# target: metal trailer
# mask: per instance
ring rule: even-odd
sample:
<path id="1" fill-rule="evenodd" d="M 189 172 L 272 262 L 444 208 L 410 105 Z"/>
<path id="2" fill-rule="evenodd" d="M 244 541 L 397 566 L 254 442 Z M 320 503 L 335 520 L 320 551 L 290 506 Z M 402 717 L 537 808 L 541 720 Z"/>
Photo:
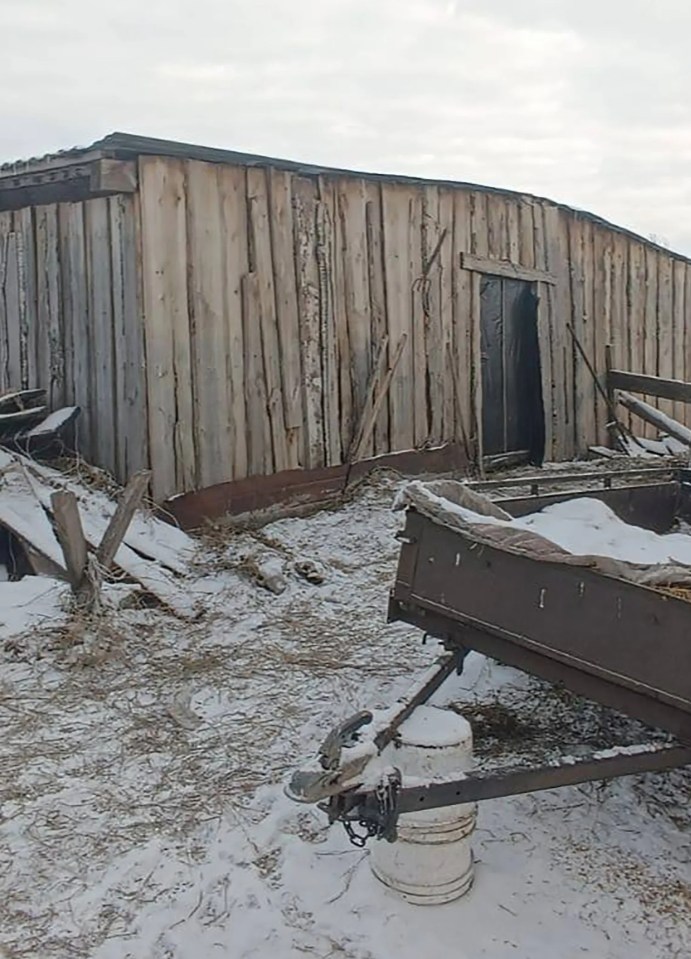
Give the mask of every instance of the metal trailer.
<path id="1" fill-rule="evenodd" d="M 405 788 L 395 773 L 371 789 L 351 785 L 338 774 L 342 750 L 356 741 L 373 716 L 362 712 L 331 733 L 319 752 L 322 769 L 333 774 L 323 807 L 331 821 L 341 820 L 357 845 L 371 836 L 395 840 L 397 816 L 403 813 L 650 771 L 659 771 L 691 764 L 691 601 L 662 590 L 642 586 L 581 566 L 549 562 L 487 546 L 459 530 L 441 525 L 408 507 L 395 583 L 389 599 L 389 621 L 403 621 L 442 641 L 449 655 L 401 704 L 394 720 L 371 737 L 378 751 L 395 738 L 397 728 L 455 669 L 462 672 L 464 656 L 472 649 L 614 709 L 670 734 L 667 741 L 600 751 L 584 759 L 566 758 L 536 767 L 517 767 L 470 773 L 457 781 Z M 603 500 L 626 522 L 660 532 L 669 531 L 677 519 L 691 522 L 691 472 L 670 469 L 602 474 L 573 474 L 474 484 L 474 489 L 530 487 L 530 496 L 497 500 L 497 504 L 516 517 L 571 498 L 587 496 Z M 594 481 L 590 489 L 548 491 L 554 487 L 584 483 L 584 478 Z M 631 485 L 635 475 L 645 480 Z"/>

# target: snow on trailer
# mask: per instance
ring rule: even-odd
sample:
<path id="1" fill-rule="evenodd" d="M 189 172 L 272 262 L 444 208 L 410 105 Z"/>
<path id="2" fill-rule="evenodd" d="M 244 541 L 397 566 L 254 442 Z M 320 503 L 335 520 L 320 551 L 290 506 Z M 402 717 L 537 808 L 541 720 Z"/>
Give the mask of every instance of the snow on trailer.
<path id="1" fill-rule="evenodd" d="M 331 956 L 347 959 L 418 959 L 422 942 L 436 957 L 541 959 L 562 954 L 565 940 L 576 954 L 631 959 L 684 955 L 690 932 L 688 775 L 681 771 L 481 803 L 473 850 L 479 862 L 475 890 L 454 904 L 417 911 L 411 937 L 410 908 L 372 878 L 366 850 L 358 852 L 313 806 L 299 806 L 284 797 L 283 783 L 319 733 L 346 711 L 394 702 L 430 659 L 416 628 L 386 621 L 386 594 L 397 570 L 399 514 L 390 511 L 400 480 L 379 476 L 341 508 L 237 533 L 219 528 L 196 540 L 197 556 L 176 573 L 202 618 L 185 622 L 164 606 L 109 603 L 99 622 L 80 622 L 70 610 L 68 588 L 43 575 L 0 585 L 0 595 L 33 582 L 48 594 L 17 595 L 11 624 L 0 618 L 0 710 L 4 733 L 0 747 L 0 951 L 12 956 L 178 959 Z M 473 724 L 477 762 L 484 766 L 582 753 L 583 747 L 620 751 L 641 741 L 640 724 L 471 652 L 460 677 L 451 676 L 434 696 L 435 705 L 460 712 Z M 285 581 L 280 594 L 258 586 L 254 571 L 271 561 Z M 322 571 L 317 579 L 303 575 L 312 563 Z"/>

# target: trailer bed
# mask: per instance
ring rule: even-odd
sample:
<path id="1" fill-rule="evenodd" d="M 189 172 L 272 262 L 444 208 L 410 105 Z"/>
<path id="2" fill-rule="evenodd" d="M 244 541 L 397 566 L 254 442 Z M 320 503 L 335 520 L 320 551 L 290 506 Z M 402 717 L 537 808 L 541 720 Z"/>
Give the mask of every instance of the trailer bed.
<path id="1" fill-rule="evenodd" d="M 491 546 L 458 529 L 448 527 L 413 508 L 408 508 L 395 584 L 390 597 L 389 619 L 407 622 L 442 640 L 448 649 L 472 649 L 556 683 L 691 742 L 691 603 L 667 591 L 647 587 L 585 567 L 536 559 Z M 552 493 L 549 501 L 596 495 L 629 521 L 664 531 L 676 516 L 687 513 L 688 488 L 685 473 L 666 483 L 620 489 Z M 534 495 L 502 503 L 515 516 L 546 506 L 544 497 Z"/>

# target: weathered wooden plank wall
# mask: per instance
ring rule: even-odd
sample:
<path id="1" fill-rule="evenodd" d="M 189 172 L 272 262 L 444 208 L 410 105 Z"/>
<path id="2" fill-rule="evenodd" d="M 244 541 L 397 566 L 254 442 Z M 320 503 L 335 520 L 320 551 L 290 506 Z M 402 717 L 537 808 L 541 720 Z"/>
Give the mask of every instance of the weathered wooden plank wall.
<path id="1" fill-rule="evenodd" d="M 0 391 L 37 387 L 46 388 L 50 405 L 77 404 L 83 410 L 77 425 L 78 446 L 83 456 L 123 480 L 149 463 L 145 367 L 139 288 L 136 196 L 122 195 L 76 203 L 55 204 L 0 213 Z"/>
<path id="2" fill-rule="evenodd" d="M 610 343 L 616 368 L 690 380 L 691 263 L 575 211 L 532 197 L 453 185 L 285 171 L 258 165 L 242 167 L 160 157 L 139 159 L 139 193 L 0 213 L 0 390 L 45 385 L 53 403 L 76 402 L 83 408 L 78 437 L 82 454 L 122 479 L 144 465 L 152 466 L 156 499 L 220 482 L 299 467 L 312 468 L 347 462 L 391 361 L 401 353 L 388 393 L 359 457 L 453 441 L 463 444 L 472 456 L 482 455 L 482 364 L 480 330 L 480 268 L 491 259 L 540 274 L 535 282 L 548 459 L 568 459 L 607 439 L 608 410 L 569 332 L 570 325 L 601 380 L 605 372 L 605 346 Z M 663 401 L 656 404 L 691 425 L 691 409 Z"/>
<path id="3" fill-rule="evenodd" d="M 452 441 L 464 443 L 476 454 L 482 451 L 479 273 L 459 267 L 461 254 L 501 260 L 550 276 L 549 282 L 536 282 L 548 458 L 568 459 L 607 439 L 608 412 L 568 328 L 570 324 L 601 381 L 605 372 L 605 346 L 611 343 L 616 367 L 660 375 L 691 376 L 686 357 L 689 265 L 683 260 L 580 214 L 535 198 L 442 185 L 405 183 L 336 175 L 306 176 L 272 169 L 221 167 L 199 162 L 147 158 L 140 161 L 146 341 L 148 345 L 149 419 L 152 464 L 159 496 L 215 482 L 297 467 L 309 468 L 346 462 L 372 386 L 373 367 L 382 342 L 390 360 L 405 335 L 403 355 L 362 456 Z M 676 414 L 691 420 L 690 412 L 675 406 Z M 153 359 L 161 352 L 165 358 L 163 370 Z M 164 436 L 185 435 L 172 445 Z M 184 445 L 194 463 L 187 469 Z"/>

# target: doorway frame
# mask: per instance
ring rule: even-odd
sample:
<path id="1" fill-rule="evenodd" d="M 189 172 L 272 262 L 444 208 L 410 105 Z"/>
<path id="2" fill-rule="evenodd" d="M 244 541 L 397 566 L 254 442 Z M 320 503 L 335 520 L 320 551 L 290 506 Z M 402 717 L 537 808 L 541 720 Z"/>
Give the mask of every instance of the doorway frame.
<path id="1" fill-rule="evenodd" d="M 531 283 L 537 300 L 537 322 L 542 388 L 543 412 L 545 427 L 545 456 L 552 450 L 551 405 L 552 384 L 551 379 L 551 339 L 549 325 L 549 309 L 546 302 L 557 282 L 556 276 L 551 272 L 523 266 L 508 260 L 478 256 L 462 252 L 459 257 L 459 268 L 469 273 L 470 283 L 471 376 L 470 392 L 471 408 L 471 419 L 474 427 L 477 464 L 481 477 L 484 477 L 484 452 L 482 419 L 483 407 L 482 393 L 481 322 L 481 307 L 480 282 L 483 275 L 522 280 Z"/>

